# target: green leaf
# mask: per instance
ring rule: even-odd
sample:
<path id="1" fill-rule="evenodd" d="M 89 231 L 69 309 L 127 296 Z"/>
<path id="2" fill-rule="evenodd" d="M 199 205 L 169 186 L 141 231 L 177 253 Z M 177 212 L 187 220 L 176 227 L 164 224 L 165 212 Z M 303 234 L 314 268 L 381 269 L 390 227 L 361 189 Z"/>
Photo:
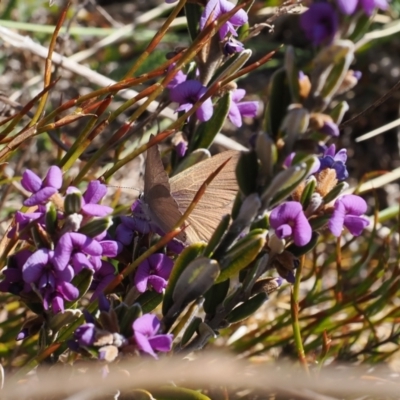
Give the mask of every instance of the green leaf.
<path id="1" fill-rule="evenodd" d="M 249 265 L 257 256 L 265 244 L 266 240 L 267 231 L 259 229 L 252 231 L 245 237 L 239 240 L 224 256 L 221 261 L 221 272 L 217 280 L 217 283 L 222 282 L 238 274 L 243 269 Z"/>
<path id="2" fill-rule="evenodd" d="M 204 251 L 203 255 L 207 257 L 211 256 L 213 252 L 220 242 L 223 236 L 227 230 L 231 221 L 231 219 L 230 215 L 226 215 L 222 217 L 222 218 L 216 229 L 210 239 Z"/>
<path id="3" fill-rule="evenodd" d="M 132 325 L 135 320 L 146 312 L 142 310 L 140 303 L 136 303 L 130 306 L 123 303 L 120 303 L 125 305 L 121 308 L 126 310 L 122 314 L 116 309 L 115 311 L 119 318 L 119 323 L 120 333 L 128 337 L 132 335 Z"/>
<path id="4" fill-rule="evenodd" d="M 183 272 L 190 262 L 194 260 L 204 252 L 206 245 L 202 243 L 196 243 L 191 245 L 184 249 L 175 262 L 171 274 L 169 278 L 167 287 L 164 294 L 164 298 L 162 307 L 162 311 L 163 315 L 167 315 L 166 314 L 173 303 L 172 295 L 175 288 L 176 283 Z"/>
<path id="5" fill-rule="evenodd" d="M 349 185 L 345 182 L 340 182 L 342 183 L 337 184 L 332 190 L 323 197 L 323 202 L 326 204 L 330 203 L 332 201 L 338 197 L 342 191 L 344 191 L 348 186 Z"/>
<path id="6" fill-rule="evenodd" d="M 275 139 L 277 139 L 282 122 L 286 114 L 288 106 L 291 104 L 291 95 L 287 80 L 287 75 L 285 69 L 281 68 L 272 75 L 269 102 L 266 109 L 265 120 L 266 131 Z"/>
<path id="7" fill-rule="evenodd" d="M 209 397 L 204 395 L 197 391 L 190 389 L 174 386 L 166 386 L 152 391 L 152 395 L 158 400 L 211 400 Z"/>
<path id="8" fill-rule="evenodd" d="M 258 163 L 257 154 L 253 151 L 248 152 L 243 152 L 240 157 L 237 164 L 236 169 L 236 175 L 238 184 L 240 189 L 242 193 L 246 196 L 252 193 L 256 192 L 257 186 L 258 167 Z"/>
<path id="9" fill-rule="evenodd" d="M 257 135 L 256 144 L 256 150 L 257 156 L 260 162 L 259 170 L 258 175 L 258 186 L 263 186 L 271 180 L 273 173 L 273 169 L 275 164 L 277 160 L 277 150 L 275 144 L 268 134 L 261 132 Z"/>
<path id="10" fill-rule="evenodd" d="M 293 104 L 294 103 L 300 103 L 300 96 L 299 91 L 300 93 L 299 82 L 299 72 L 295 64 L 295 52 L 293 46 L 289 45 L 286 49 L 284 62 L 290 91 Z"/>
<path id="11" fill-rule="evenodd" d="M 316 185 L 316 180 L 314 179 L 309 179 L 301 195 L 300 201 L 303 206 L 303 209 L 306 209 L 310 203 L 311 197 L 313 195 Z"/>
<path id="12" fill-rule="evenodd" d="M 93 276 L 93 271 L 87 268 L 83 268 L 73 279 L 71 283 L 74 286 L 79 290 L 79 297 L 75 300 L 71 302 L 66 302 L 66 308 L 70 308 L 81 298 L 86 294 L 92 282 Z"/>
<path id="13" fill-rule="evenodd" d="M 227 321 L 231 323 L 236 323 L 242 321 L 247 318 L 254 314 L 264 303 L 268 299 L 268 295 L 264 292 L 261 292 L 235 308 L 231 311 L 227 317 Z"/>
<path id="14" fill-rule="evenodd" d="M 143 315 L 152 311 L 161 303 L 163 299 L 163 295 L 162 293 L 158 293 L 154 291 L 146 291 L 146 292 L 142 294 L 137 298 L 136 302 L 140 304 L 142 309 Z"/>
<path id="15" fill-rule="evenodd" d="M 191 3 L 187 2 L 184 7 L 187 21 L 188 30 L 192 41 L 194 41 L 198 35 L 199 31 L 198 32 L 198 27 L 200 19 L 202 13 L 202 9 L 199 4 Z"/>
<path id="16" fill-rule="evenodd" d="M 105 217 L 103 218 L 97 218 L 89 222 L 81 227 L 78 232 L 83 234 L 92 238 L 106 231 L 112 224 L 112 218 L 110 217 Z"/>
<path id="17" fill-rule="evenodd" d="M 209 120 L 200 124 L 197 129 L 195 135 L 194 144 L 193 148 L 209 148 L 213 142 L 215 137 L 220 131 L 227 117 L 231 102 L 231 92 L 228 92 L 219 100 L 214 110 L 212 118 Z"/>
<path id="18" fill-rule="evenodd" d="M 185 306 L 202 295 L 213 285 L 219 274 L 220 268 L 217 261 L 204 257 L 199 257 L 194 260 L 187 266 L 178 279 L 174 288 L 173 297 L 174 302 L 180 305 Z"/>
<path id="19" fill-rule="evenodd" d="M 81 209 L 82 205 L 82 194 L 79 192 L 72 192 L 74 193 L 67 194 L 65 197 L 64 202 L 64 206 L 65 212 L 67 215 L 71 215 L 75 213 L 79 213 Z"/>
<path id="20" fill-rule="evenodd" d="M 199 325 L 202 321 L 202 319 L 198 317 L 194 317 L 187 328 L 186 329 L 182 337 L 181 344 L 183 346 L 189 342 L 193 335 L 197 330 L 199 326 Z"/>
<path id="21" fill-rule="evenodd" d="M 205 295 L 205 300 L 203 304 L 203 308 L 207 315 L 214 315 L 217 307 L 219 304 L 223 303 L 228 292 L 229 291 L 230 283 L 229 279 L 228 279 L 220 283 L 214 285 L 209 289 Z"/>

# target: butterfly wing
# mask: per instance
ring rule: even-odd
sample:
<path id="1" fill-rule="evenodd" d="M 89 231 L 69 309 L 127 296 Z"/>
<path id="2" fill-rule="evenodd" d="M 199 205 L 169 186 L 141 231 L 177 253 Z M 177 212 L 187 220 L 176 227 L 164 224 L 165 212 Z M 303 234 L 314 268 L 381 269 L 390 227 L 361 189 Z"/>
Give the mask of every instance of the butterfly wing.
<path id="1" fill-rule="evenodd" d="M 195 195 L 208 176 L 229 158 L 230 160 L 213 180 L 190 215 L 188 219 L 189 226 L 185 230 L 190 243 L 198 241 L 208 241 L 218 225 L 223 215 L 230 213 L 236 195 L 238 190 L 235 171 L 240 152 L 234 151 L 226 151 L 206 160 L 196 164 L 175 176 L 170 179 L 170 185 L 171 193 L 176 202 L 181 213 L 183 213 L 191 203 Z"/>
<path id="2" fill-rule="evenodd" d="M 180 211 L 177 203 L 171 195 L 169 180 L 164 168 L 159 151 L 156 145 L 147 150 L 147 154 L 144 178 L 144 189 L 143 202 L 145 205 L 145 211 L 149 218 L 165 233 L 170 232 L 182 216 L 182 212 Z M 176 238 L 184 242 L 188 239 L 185 232 L 181 232 Z"/>

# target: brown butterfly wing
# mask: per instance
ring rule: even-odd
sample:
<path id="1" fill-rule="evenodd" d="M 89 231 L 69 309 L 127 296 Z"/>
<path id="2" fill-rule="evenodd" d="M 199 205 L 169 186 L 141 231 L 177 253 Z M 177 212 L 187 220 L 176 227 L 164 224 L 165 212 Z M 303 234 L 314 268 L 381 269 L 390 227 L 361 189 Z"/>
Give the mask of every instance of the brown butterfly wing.
<path id="1" fill-rule="evenodd" d="M 158 148 L 156 145 L 147 150 L 147 155 L 144 179 L 144 192 L 143 201 L 147 207 L 147 213 L 150 218 L 160 229 L 166 233 L 172 230 L 182 216 L 177 203 L 171 195 L 169 180 L 164 168 Z M 177 237 L 181 241 L 185 242 L 187 238 L 185 232 L 181 232 Z"/>
<path id="2" fill-rule="evenodd" d="M 209 176 L 215 170 L 229 158 L 229 161 L 214 179 L 208 187 L 188 219 L 189 226 L 185 230 L 190 243 L 198 241 L 208 241 L 218 225 L 223 215 L 230 213 L 236 195 L 238 190 L 235 171 L 240 152 L 234 151 L 226 151 L 206 160 L 196 164 L 170 179 L 170 185 L 171 193 L 176 202 L 181 213 L 183 213 L 191 203 L 195 195 L 200 187 Z"/>

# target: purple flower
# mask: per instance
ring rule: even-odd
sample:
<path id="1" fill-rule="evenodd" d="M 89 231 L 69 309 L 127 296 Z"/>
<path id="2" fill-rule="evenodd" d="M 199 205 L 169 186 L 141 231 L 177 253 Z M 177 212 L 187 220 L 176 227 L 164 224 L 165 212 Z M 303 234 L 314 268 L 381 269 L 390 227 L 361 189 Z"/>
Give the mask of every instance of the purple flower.
<path id="1" fill-rule="evenodd" d="M 22 271 L 23 278 L 26 283 L 34 284 L 43 297 L 43 305 L 46 310 L 51 306 L 55 313 L 64 311 L 64 300 L 71 301 L 76 300 L 79 295 L 79 290 L 70 283 L 74 275 L 72 267 L 65 268 L 63 271 L 58 271 L 54 266 L 54 251 L 46 249 L 39 249 L 29 257 L 23 266 Z"/>
<path id="2" fill-rule="evenodd" d="M 355 12 L 357 8 L 362 9 L 369 16 L 371 16 L 375 8 L 378 8 L 384 10 L 388 8 L 388 0 L 336 0 L 338 6 L 341 12 L 347 15 L 351 15 Z"/>
<path id="3" fill-rule="evenodd" d="M 369 220 L 365 217 L 361 216 L 367 211 L 367 205 L 364 199 L 356 195 L 344 195 L 336 200 L 334 206 L 334 211 L 329 221 L 328 226 L 333 235 L 337 237 L 341 235 L 343 227 L 344 226 L 348 229 L 353 236 L 359 236 L 365 227 L 369 225 Z"/>
<path id="4" fill-rule="evenodd" d="M 226 56 L 227 56 L 244 51 L 244 44 L 239 41 L 233 38 L 229 38 L 229 40 L 224 44 L 223 51 Z"/>
<path id="5" fill-rule="evenodd" d="M 132 326 L 133 332 L 133 337 L 139 350 L 157 359 L 158 358 L 154 351 L 167 352 L 171 350 L 173 338 L 173 334 L 157 334 L 160 328 L 160 322 L 156 316 L 151 314 L 145 314 L 135 320 Z"/>
<path id="6" fill-rule="evenodd" d="M 53 195 L 58 192 L 62 185 L 62 172 L 60 168 L 56 166 L 50 167 L 44 180 L 42 181 L 35 173 L 30 170 L 26 170 L 22 176 L 21 185 L 29 192 L 33 193 L 31 197 L 24 201 L 24 206 L 32 206 L 36 205 L 45 204 L 49 199 Z"/>
<path id="7" fill-rule="evenodd" d="M 171 81 L 168 83 L 166 87 L 169 89 L 171 89 L 183 82 L 186 81 L 187 77 L 187 75 L 180 70 L 178 70 Z M 176 63 L 172 63 L 168 68 L 168 72 L 169 71 L 175 67 Z"/>
<path id="8" fill-rule="evenodd" d="M 214 21 L 224 14 L 232 10 L 236 6 L 227 0 L 209 0 L 205 7 L 200 20 L 200 29 L 203 29 L 207 23 Z M 234 36 L 237 36 L 236 28 L 241 26 L 245 24 L 248 20 L 248 16 L 246 12 L 242 9 L 236 12 L 227 22 L 222 25 L 219 31 L 220 39 L 224 39 L 227 34 L 230 33 Z"/>
<path id="9" fill-rule="evenodd" d="M 347 179 L 349 175 L 345 164 L 347 160 L 347 150 L 343 149 L 339 150 L 335 155 L 336 148 L 334 144 L 333 144 L 325 150 L 323 157 L 320 157 L 320 166 L 319 171 L 328 168 L 335 169 L 337 178 L 340 181 Z"/>
<path id="10" fill-rule="evenodd" d="M 187 142 L 183 140 L 180 140 L 175 146 L 175 150 L 178 157 L 179 158 L 183 158 L 187 152 L 188 146 Z"/>
<path id="11" fill-rule="evenodd" d="M 85 347 L 92 346 L 95 341 L 96 333 L 96 328 L 94 324 L 92 323 L 85 323 L 77 328 L 74 333 L 74 338 L 78 343 L 80 346 Z"/>
<path id="12" fill-rule="evenodd" d="M 331 42 L 338 28 L 338 18 L 333 6 L 329 3 L 313 3 L 308 10 L 301 15 L 300 20 L 300 26 L 304 31 L 306 36 L 314 45 L 318 45 L 324 42 Z"/>
<path id="13" fill-rule="evenodd" d="M 82 196 L 81 201 L 81 208 L 80 212 L 84 215 L 88 217 L 103 217 L 108 215 L 112 213 L 113 209 L 111 207 L 105 206 L 98 204 L 101 200 L 106 194 L 107 190 L 106 186 L 102 184 L 96 180 L 92 180 L 94 181 L 90 181 L 85 192 Z M 80 193 L 79 189 L 70 185 L 65 193 L 69 194 L 77 192 Z"/>
<path id="14" fill-rule="evenodd" d="M 74 232 L 68 232 L 61 236 L 54 251 L 54 264 L 59 271 L 63 271 L 71 262 L 71 258 L 78 253 L 79 262 L 86 263 L 87 257 L 85 256 L 101 256 L 103 253 L 103 249 L 100 243 L 93 239 L 83 234 Z M 87 263 L 87 267 L 91 266 Z"/>
<path id="15" fill-rule="evenodd" d="M 0 283 L 0 292 L 8 292 L 16 295 L 20 295 L 22 293 L 26 293 L 31 292 L 31 286 L 23 280 L 22 272 L 22 268 L 26 261 L 32 254 L 31 250 L 24 249 L 13 255 L 8 258 L 7 268 L 2 271 L 4 278 Z"/>
<path id="16" fill-rule="evenodd" d="M 157 253 L 158 254 L 153 254 L 141 263 L 138 268 L 135 274 L 135 284 L 137 289 L 140 293 L 144 293 L 149 285 L 154 288 L 155 292 L 161 293 L 166 286 L 169 277 L 173 266 L 173 261 L 167 256 L 163 254 Z"/>
<path id="17" fill-rule="evenodd" d="M 237 89 L 232 92 L 231 102 L 229 110 L 228 115 L 229 120 L 236 126 L 238 127 L 242 126 L 242 117 L 255 117 L 257 114 L 259 103 L 258 101 L 250 101 L 240 102 L 247 92 L 243 89 Z"/>
<path id="18" fill-rule="evenodd" d="M 207 89 L 200 82 L 196 80 L 186 80 L 176 86 L 170 90 L 170 97 L 171 101 L 179 103 L 179 107 L 176 111 L 181 111 L 186 112 L 190 110 L 196 102 L 198 102 L 205 93 Z M 207 98 L 196 111 L 196 115 L 199 120 L 203 122 L 208 120 L 212 117 L 213 111 L 213 107 L 211 99 Z"/>
<path id="19" fill-rule="evenodd" d="M 313 164 L 308 173 L 308 176 L 313 174 L 319 171 L 320 169 L 320 161 L 317 157 L 313 157 Z M 287 156 L 283 162 L 283 166 L 287 168 L 288 168 L 291 166 L 296 155 L 296 154 L 294 151 Z"/>
<path id="20" fill-rule="evenodd" d="M 337 124 L 332 121 L 324 121 L 324 123 L 320 131 L 322 133 L 332 137 L 338 137 L 340 134 L 339 128 Z"/>
<path id="21" fill-rule="evenodd" d="M 292 237 L 294 242 L 298 246 L 304 246 L 310 242 L 312 235 L 312 229 L 303 211 L 301 203 L 294 201 L 289 201 L 280 205 L 273 209 L 270 215 L 270 226 L 275 229 L 276 236 L 280 239 Z"/>
<path id="22" fill-rule="evenodd" d="M 90 289 L 94 291 L 90 300 L 91 301 L 103 295 L 105 289 L 111 282 L 115 276 L 115 270 L 114 266 L 110 263 L 106 261 L 101 261 L 101 266 L 94 274 L 92 283 Z"/>

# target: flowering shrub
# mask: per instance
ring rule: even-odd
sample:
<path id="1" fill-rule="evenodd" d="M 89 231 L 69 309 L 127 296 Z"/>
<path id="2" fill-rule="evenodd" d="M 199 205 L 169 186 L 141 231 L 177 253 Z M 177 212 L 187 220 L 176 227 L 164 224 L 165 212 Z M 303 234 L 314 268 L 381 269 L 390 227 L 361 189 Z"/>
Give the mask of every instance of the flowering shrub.
<path id="1" fill-rule="evenodd" d="M 349 106 L 340 96 L 358 83 L 361 74 L 350 69 L 355 54 L 354 31 L 367 33 L 369 19 L 378 10 L 387 10 L 388 1 L 311 1 L 298 19 L 298 24 L 315 56 L 302 66 L 292 46 L 286 46 L 284 61 L 271 76 L 266 104 L 247 95 L 240 78 L 251 73 L 274 57 L 274 52 L 255 60 L 250 56 L 253 1 L 208 0 L 187 2 L 185 10 L 192 43 L 183 50 L 177 50 L 150 73 L 136 75 L 140 63 L 132 68 L 132 75 L 103 91 L 83 96 L 32 122 L 38 133 L 68 125 L 78 117 L 93 118 L 64 155 L 56 159 L 43 179 L 28 168 L 22 175 L 20 186 L 30 194 L 15 213 L 2 247 L 3 276 L 0 291 L 11 294 L 23 302 L 32 316 L 19 327 L 16 341 L 40 337 L 39 355 L 33 358 L 39 363 L 47 357 L 59 363 L 66 354 L 71 361 L 94 359 L 113 364 L 124 357 L 159 358 L 169 353 L 201 351 L 220 332 L 255 315 L 261 307 L 268 307 L 268 297 L 282 286 L 296 285 L 291 300 L 292 311 L 298 309 L 297 297 L 303 267 L 320 242 L 340 248 L 341 239 L 363 235 L 370 224 L 366 200 L 348 191 L 347 148 L 336 149 L 335 141 L 340 135 L 340 125 Z M 123 213 L 120 206 L 107 198 L 107 181 L 132 158 L 159 144 L 169 136 L 174 136 L 168 149 L 171 155 L 167 170 L 183 179 L 168 179 L 161 160 L 147 166 L 156 170 L 151 180 L 145 173 L 145 196 L 131 202 L 129 212 Z M 104 152 L 127 138 L 127 133 L 164 89 L 166 94 L 156 112 L 170 111 L 175 119 L 157 135 L 141 142 L 130 156 L 123 157 L 117 151 L 111 167 L 99 174 L 95 166 Z M 121 106 L 110 116 L 103 117 L 113 95 L 123 89 L 146 83 L 153 78 L 160 79 L 125 104 L 138 106 L 130 118 L 77 173 L 70 170 L 90 141 L 123 111 Z M 260 126 L 239 155 L 233 151 L 222 163 L 210 157 L 209 149 L 224 127 L 249 128 L 255 118 Z M 181 234 L 196 228 L 200 237 L 209 237 L 208 243 L 192 242 Z M 226 192 L 233 189 L 237 192 L 235 201 L 225 201 Z M 295 331 L 299 326 L 298 311 L 293 311 L 292 324 Z M 66 118 L 58 115 L 74 106 L 79 107 Z M 176 15 L 186 2 L 165 0 L 175 4 Z M 1 152 L 3 161 L 12 156 L 11 150 Z M 295 343 L 299 354 L 304 354 L 302 342 Z M 154 48 L 161 38 L 156 38 L 149 48 Z M 142 106 L 137 102 L 145 97 L 149 98 Z M 28 128 L 23 128 L 16 136 L 26 134 Z M 189 215 L 197 219 L 195 224 L 189 221 Z M 155 115 L 145 123 L 154 124 Z"/>

